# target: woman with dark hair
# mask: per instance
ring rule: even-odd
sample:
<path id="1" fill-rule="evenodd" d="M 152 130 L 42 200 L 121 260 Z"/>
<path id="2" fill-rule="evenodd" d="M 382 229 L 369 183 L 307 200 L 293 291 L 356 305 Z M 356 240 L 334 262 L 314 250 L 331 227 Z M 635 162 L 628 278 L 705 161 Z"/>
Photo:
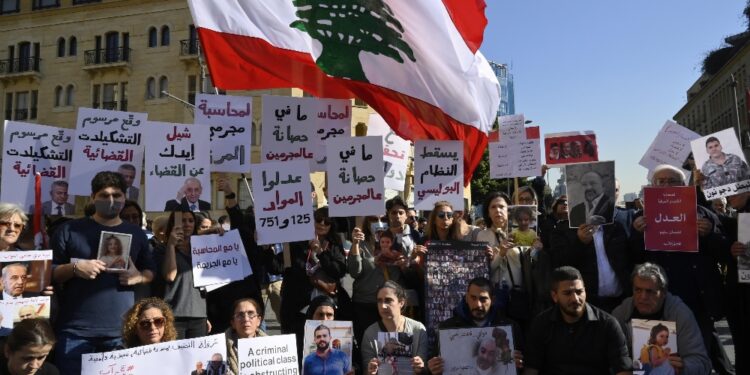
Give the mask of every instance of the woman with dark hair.
<path id="1" fill-rule="evenodd" d="M 174 318 L 172 310 L 164 300 L 154 297 L 150 297 L 141 300 L 128 310 L 125 316 L 123 327 L 123 341 L 125 346 L 129 348 L 145 345 L 173 341 L 178 337 L 174 325 Z"/>
<path id="2" fill-rule="evenodd" d="M 388 364 L 379 359 L 388 346 L 378 340 L 379 332 L 395 333 L 399 338 L 398 342 L 410 341 L 411 350 L 407 355 L 409 364 L 416 375 L 426 370 L 425 366 L 428 353 L 427 333 L 423 324 L 402 315 L 402 311 L 406 303 L 406 292 L 398 283 L 388 280 L 377 290 L 377 303 L 380 320 L 367 328 L 363 336 L 361 347 L 363 368 L 366 369 L 366 374 L 373 375 L 377 374 L 379 366 L 395 365 L 394 363 Z"/>
<path id="3" fill-rule="evenodd" d="M 168 237 L 167 246 L 155 248 L 155 256 L 164 282 L 164 299 L 172 308 L 175 318 L 175 327 L 178 339 L 201 337 L 208 333 L 210 325 L 207 319 L 207 312 L 205 296 L 203 292 L 194 286 L 190 239 L 197 231 L 194 212 L 188 211 L 176 211 L 171 213 L 167 226 L 166 233 Z M 181 217 L 181 225 L 175 225 L 175 217 L 179 213 Z"/>
<path id="4" fill-rule="evenodd" d="M 0 365 L 0 375 L 58 375 L 59 373 L 55 366 L 45 361 L 56 341 L 51 325 L 46 319 L 37 318 L 23 320 L 15 325 L 5 343 L 3 361 Z"/>
<path id="5" fill-rule="evenodd" d="M 141 228 L 143 227 L 143 217 L 144 217 L 142 208 L 140 207 L 138 203 L 132 200 L 126 200 L 121 211 L 119 216 L 123 221 L 131 223 Z"/>
<path id="6" fill-rule="evenodd" d="M 259 328 L 263 320 L 262 309 L 259 303 L 254 298 L 244 298 L 234 302 L 232 310 L 233 312 L 230 321 L 230 327 L 225 332 L 227 352 L 227 362 L 232 373 L 239 374 L 238 359 L 238 343 L 239 339 L 258 337 L 263 337 L 268 335 Z"/>

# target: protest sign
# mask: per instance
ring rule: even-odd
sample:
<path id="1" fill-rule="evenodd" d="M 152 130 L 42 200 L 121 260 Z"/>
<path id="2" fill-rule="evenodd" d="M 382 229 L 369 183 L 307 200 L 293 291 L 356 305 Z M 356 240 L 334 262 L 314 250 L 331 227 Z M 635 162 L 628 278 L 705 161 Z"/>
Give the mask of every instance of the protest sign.
<path id="1" fill-rule="evenodd" d="M 313 124 L 317 112 L 318 106 L 314 98 L 287 97 L 275 96 L 262 96 L 262 119 L 261 136 L 262 146 L 261 159 L 262 163 L 277 161 L 282 162 L 298 160 L 308 160 L 311 171 L 318 164 L 314 158 L 324 157 L 315 155 L 319 137 Z"/>
<path id="2" fill-rule="evenodd" d="M 746 246 L 750 246 L 750 213 L 738 213 L 738 241 Z M 750 250 L 746 249 L 744 254 L 739 256 L 737 260 L 738 278 L 740 283 L 750 283 Z"/>
<path id="3" fill-rule="evenodd" d="M 565 173 L 568 203 L 571 208 L 568 215 L 570 228 L 576 228 L 584 224 L 590 224 L 599 225 L 613 223 L 615 200 L 615 161 L 610 161 L 565 165 Z"/>
<path id="4" fill-rule="evenodd" d="M 258 203 L 255 207 L 255 218 L 258 237 L 257 242 L 261 245 L 307 240 L 314 238 L 314 227 L 309 168 L 309 162 L 304 160 L 283 162 L 269 162 L 253 165 L 252 172 L 252 183 L 255 199 Z"/>
<path id="5" fill-rule="evenodd" d="M 103 171 L 116 171 L 122 166 L 132 167 L 136 170 L 132 186 L 139 186 L 144 152 L 141 140 L 147 118 L 147 113 L 141 113 L 85 108 L 79 108 L 76 126 L 74 147 L 69 184 L 69 194 L 86 196 L 90 195 L 90 182 L 97 173 Z"/>
<path id="6" fill-rule="evenodd" d="M 132 234 L 105 231 L 101 231 L 97 259 L 105 263 L 106 270 L 116 272 L 126 271 L 128 267 L 129 256 L 132 239 Z"/>
<path id="7" fill-rule="evenodd" d="M 675 322 L 654 320 L 631 319 L 632 333 L 633 373 L 645 375 L 652 374 L 674 374 L 678 371 L 672 367 L 668 358 L 670 354 L 678 354 L 676 324 Z"/>
<path id="8" fill-rule="evenodd" d="M 315 119 L 307 126 L 313 126 L 315 130 L 315 145 L 314 152 L 315 163 L 312 168 L 312 171 L 326 171 L 327 167 L 327 156 L 326 145 L 328 141 L 336 139 L 347 139 L 351 137 L 351 101 L 347 99 L 323 99 L 315 98 L 316 114 Z"/>
<path id="9" fill-rule="evenodd" d="M 367 131 L 367 136 L 382 136 L 383 144 L 383 158 L 385 163 L 391 165 L 386 170 L 384 185 L 385 188 L 399 191 L 404 191 L 405 183 L 405 178 L 411 152 L 411 143 L 395 134 L 380 115 L 376 114 L 370 114 L 368 122 Z"/>
<path id="10" fill-rule="evenodd" d="M 443 369 L 443 375 L 507 374 L 512 374 L 516 372 L 515 362 L 513 357 L 514 343 L 512 326 L 507 326 L 439 330 L 440 355 L 444 362 Z M 481 353 L 494 353 L 494 355 L 486 355 Z"/>
<path id="11" fill-rule="evenodd" d="M 412 332 L 377 332 L 377 357 L 380 362 L 377 372 L 378 375 L 409 375 L 414 374 L 413 368 L 411 364 L 413 359 L 412 348 L 416 344 L 414 341 L 414 336 Z"/>
<path id="12" fill-rule="evenodd" d="M 419 210 L 432 210 L 437 201 L 447 201 L 457 208 L 463 208 L 463 188 L 463 141 L 431 141 L 421 140 L 416 142 L 415 147 L 414 178 L 416 182 L 414 188 L 415 208 Z"/>
<path id="13" fill-rule="evenodd" d="M 227 354 L 225 334 L 218 334 L 204 337 L 173 341 L 99 353 L 82 354 L 82 375 L 116 374 L 139 375 L 151 375 L 155 374 L 168 375 L 187 375 L 196 371 L 196 364 L 200 362 L 203 371 L 207 373 L 225 374 Z"/>
<path id="14" fill-rule="evenodd" d="M 4 126 L 2 161 L 2 176 L 0 188 L 0 201 L 17 203 L 33 214 L 35 178 L 37 171 L 41 175 L 42 186 L 43 214 L 56 214 L 52 210 L 52 202 L 50 198 L 53 181 L 68 181 L 73 154 L 74 134 L 73 129 L 63 129 L 56 127 L 9 121 L 5 121 Z M 67 202 L 71 208 L 75 197 L 69 196 Z M 63 212 L 69 215 L 75 212 Z"/>
<path id="15" fill-rule="evenodd" d="M 252 140 L 252 97 L 244 96 L 197 94 L 194 124 L 208 126 L 210 130 L 210 164 L 212 172 L 225 172 L 246 173 L 250 171 L 251 156 L 250 147 Z"/>
<path id="16" fill-rule="evenodd" d="M 693 186 L 679 186 L 677 187 L 644 187 L 644 217 L 646 221 L 646 227 L 644 237 L 646 250 L 698 252 L 698 242 L 696 190 Z"/>
<path id="17" fill-rule="evenodd" d="M 541 162 L 540 137 L 539 127 L 520 128 L 523 136 L 516 135 L 516 129 L 508 128 L 501 128 L 501 134 L 497 142 L 493 142 L 489 144 L 489 152 L 490 174 L 492 178 L 530 177 L 539 175 L 541 172 Z M 512 141 L 509 139 L 516 139 Z"/>
<path id="18" fill-rule="evenodd" d="M 211 209 L 211 193 L 209 142 L 210 128 L 196 125 L 154 122 L 149 122 L 148 127 L 144 129 L 145 139 L 146 167 L 146 211 L 170 211 L 180 208 L 193 211 L 206 211 Z"/>
<path id="19" fill-rule="evenodd" d="M 6 272 L 9 278 L 8 282 L 3 283 L 3 293 L 10 296 L 9 298 L 38 296 L 45 288 L 52 283 L 51 279 L 52 267 L 52 250 L 36 250 L 32 251 L 10 251 L 0 252 L 0 268 L 11 266 Z M 12 275 L 18 276 L 13 280 L 9 280 Z"/>
<path id="20" fill-rule="evenodd" d="M 586 131 L 582 132 L 570 132 L 545 134 L 545 154 L 548 165 L 563 165 L 567 164 L 598 161 L 598 149 L 596 141 L 596 137 L 593 131 Z"/>
<path id="21" fill-rule="evenodd" d="M 667 120 L 641 159 L 639 164 L 651 171 L 657 166 L 662 164 L 666 164 L 681 168 L 691 152 L 690 142 L 700 137 L 700 135 L 670 120 Z"/>
<path id="22" fill-rule="evenodd" d="M 252 273 L 248 259 L 238 230 L 231 230 L 222 235 L 216 234 L 191 237 L 190 243 L 191 247 L 194 287 L 199 287 L 216 284 L 221 284 L 244 279 Z"/>
<path id="23" fill-rule="evenodd" d="M 3 323 L 0 323 L 0 336 L 7 336 L 10 332 L 6 329 L 12 329 L 14 325 L 24 319 L 43 318 L 49 319 L 50 315 L 50 297 L 45 296 L 41 297 L 36 297 L 9 299 L 0 300 L 0 319 Z"/>
<path id="24" fill-rule="evenodd" d="M 487 242 L 441 241 L 429 241 L 425 264 L 426 291 L 425 296 L 426 327 L 437 327 L 438 323 L 451 317 L 453 309 L 466 293 L 469 281 L 475 277 L 489 277 L 489 267 L 486 255 Z M 428 329 L 431 344 L 436 339 L 434 330 Z"/>
<path id="25" fill-rule="evenodd" d="M 302 351 L 303 374 L 307 375 L 346 374 L 353 369 L 352 364 L 353 340 L 353 326 L 351 321 L 335 321 L 307 320 L 304 329 L 304 345 Z M 322 361 L 326 366 L 319 366 Z M 322 357 L 327 359 L 320 359 Z"/>
<path id="26" fill-rule="evenodd" d="M 380 137 L 357 137 L 353 138 L 339 139 L 329 141 L 327 147 L 329 169 L 327 175 L 328 180 L 329 216 L 336 217 L 379 215 L 383 213 L 384 201 L 384 189 L 383 182 L 384 176 L 382 148 L 382 142 Z"/>
<path id="27" fill-rule="evenodd" d="M 299 375 L 296 339 L 295 335 L 291 334 L 281 335 L 239 339 L 238 346 L 238 363 L 240 375 L 277 374 L 294 375 Z"/>
<path id="28" fill-rule="evenodd" d="M 511 115 L 498 116 L 498 121 L 500 129 L 504 127 L 507 128 L 523 128 L 526 122 L 524 114 L 515 114 Z"/>
<path id="29" fill-rule="evenodd" d="M 750 170 L 736 135 L 734 128 L 730 128 L 690 141 L 696 167 L 700 169 L 702 176 L 702 189 L 707 200 L 711 200 L 750 191 Z"/>

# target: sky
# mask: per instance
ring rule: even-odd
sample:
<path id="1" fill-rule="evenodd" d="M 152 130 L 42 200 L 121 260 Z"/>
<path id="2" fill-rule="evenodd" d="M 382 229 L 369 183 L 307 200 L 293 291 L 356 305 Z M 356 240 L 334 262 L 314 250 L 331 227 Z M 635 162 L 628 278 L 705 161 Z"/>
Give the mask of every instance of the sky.
<path id="1" fill-rule="evenodd" d="M 543 133 L 584 130 L 596 131 L 599 148 L 599 160 L 615 160 L 616 174 L 622 185 L 621 193 L 636 192 L 646 183 L 647 170 L 637 164 L 658 131 L 686 102 L 686 90 L 700 77 L 702 60 L 708 52 L 723 45 L 724 37 L 744 31 L 747 26 L 742 13 L 746 0 L 635 0 L 618 2 L 597 0 L 486 0 L 488 23 L 480 50 L 490 60 L 511 65 L 515 88 L 515 109 L 541 128 Z M 547 179 L 553 189 L 559 176 L 558 170 L 553 168 Z"/>

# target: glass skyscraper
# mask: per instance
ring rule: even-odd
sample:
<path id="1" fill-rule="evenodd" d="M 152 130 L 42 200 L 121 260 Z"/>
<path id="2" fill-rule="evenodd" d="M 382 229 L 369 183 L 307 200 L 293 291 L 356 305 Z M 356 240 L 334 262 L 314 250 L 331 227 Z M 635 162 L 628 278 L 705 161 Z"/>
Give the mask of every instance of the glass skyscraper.
<path id="1" fill-rule="evenodd" d="M 501 86 L 501 100 L 497 115 L 499 116 L 515 114 L 514 95 L 514 89 L 513 76 L 509 71 L 508 65 L 504 64 L 500 64 L 490 61 L 490 64 Z"/>

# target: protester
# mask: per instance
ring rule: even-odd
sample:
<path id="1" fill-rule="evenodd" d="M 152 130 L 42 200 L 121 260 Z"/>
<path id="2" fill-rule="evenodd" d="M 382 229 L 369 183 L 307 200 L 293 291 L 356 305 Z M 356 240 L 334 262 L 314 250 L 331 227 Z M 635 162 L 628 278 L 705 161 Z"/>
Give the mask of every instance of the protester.
<path id="1" fill-rule="evenodd" d="M 454 214 L 452 204 L 446 201 L 439 201 L 434 204 L 434 207 L 428 218 L 428 223 L 425 232 L 425 240 L 428 241 L 440 240 L 444 241 L 452 239 L 452 236 L 454 228 Z"/>
<path id="2" fill-rule="evenodd" d="M 611 314 L 619 321 L 629 344 L 633 341 L 631 319 L 661 320 L 675 322 L 677 332 L 676 336 L 678 353 L 669 354 L 669 362 L 676 372 L 682 375 L 692 375 L 709 374 L 711 370 L 711 364 L 705 349 L 699 327 L 692 313 L 679 297 L 675 296 L 668 292 L 668 280 L 665 272 L 660 266 L 650 263 L 636 265 L 631 277 L 633 292 L 633 296 L 626 299 Z"/>
<path id="3" fill-rule="evenodd" d="M 171 309 L 165 301 L 159 298 L 152 297 L 141 300 L 128 310 L 125 316 L 122 332 L 124 346 L 128 348 L 171 341 L 177 339 L 177 334 L 174 325 L 174 317 Z"/>
<path id="4" fill-rule="evenodd" d="M 427 333 L 423 324 L 402 315 L 401 312 L 406 303 L 406 294 L 403 288 L 393 281 L 387 281 L 377 290 L 377 297 L 378 311 L 381 319 L 367 328 L 363 336 L 361 350 L 363 367 L 368 375 L 374 375 L 378 373 L 378 367 L 385 364 L 378 359 L 380 346 L 378 344 L 378 332 L 387 332 L 404 333 L 411 337 L 411 366 L 415 374 L 422 373 L 425 369 L 426 359 L 428 354 Z"/>
<path id="5" fill-rule="evenodd" d="M 120 218 L 124 221 L 128 222 L 139 227 L 143 227 L 143 212 L 141 208 L 137 202 L 130 200 L 126 200 L 122 210 L 120 213 Z"/>
<path id="6" fill-rule="evenodd" d="M 447 329 L 510 326 L 513 333 L 513 341 L 515 345 L 514 358 L 516 368 L 523 368 L 522 341 L 520 328 L 517 323 L 509 319 L 505 315 L 492 300 L 493 289 L 490 280 L 483 277 L 478 277 L 469 281 L 467 292 L 464 297 L 454 309 L 452 317 L 438 324 L 438 329 Z M 442 374 L 444 369 L 444 361 L 435 348 L 430 351 L 432 356 L 428 362 L 428 367 L 431 374 L 436 375 Z"/>
<path id="7" fill-rule="evenodd" d="M 0 366 L 0 375 L 59 375 L 58 369 L 46 360 L 56 341 L 51 324 L 45 319 L 35 318 L 24 320 L 15 324 L 12 331 L 5 341 L 4 352 Z"/>
<path id="8" fill-rule="evenodd" d="M 197 232 L 194 212 L 190 211 L 179 212 L 175 211 L 170 216 L 166 231 L 169 238 L 166 247 L 156 249 L 155 253 L 161 274 L 165 282 L 165 290 L 164 299 L 172 308 L 175 318 L 175 327 L 178 339 L 193 338 L 205 336 L 210 330 L 208 321 L 205 294 L 200 289 L 194 287 L 194 281 L 190 240 Z M 175 217 L 181 216 L 181 225 L 175 224 Z"/>
<path id="9" fill-rule="evenodd" d="M 415 243 L 411 236 L 411 228 L 406 224 L 407 214 L 407 205 L 401 197 L 398 195 L 386 201 L 385 206 L 389 222 L 389 226 L 388 230 L 392 232 L 397 243 L 403 248 L 406 255 L 410 257 L 415 247 Z"/>
<path id="10" fill-rule="evenodd" d="M 121 175 L 113 172 L 99 172 L 91 181 L 91 199 L 95 208 L 94 214 L 90 217 L 68 221 L 57 229 L 50 241 L 53 252 L 53 280 L 62 286 L 58 296 L 59 306 L 55 323 L 58 335 L 55 357 L 58 366 L 64 374 L 79 374 L 81 365 L 81 354 L 111 350 L 121 346 L 121 318 L 134 302 L 133 285 L 151 282 L 154 266 L 146 237 L 141 228 L 122 221 L 118 216 L 124 204 L 126 187 Z M 102 230 L 132 235 L 129 266 L 124 272 L 112 273 L 105 272 L 105 263 L 96 259 L 100 235 Z"/>
<path id="11" fill-rule="evenodd" d="M 306 313 L 307 320 L 335 320 L 335 316 L 337 307 L 334 300 L 328 296 L 321 295 L 312 299 Z"/>
<path id="12" fill-rule="evenodd" d="M 586 302 L 586 292 L 581 274 L 575 268 L 566 266 L 555 269 L 551 277 L 551 295 L 555 305 L 534 318 L 529 331 L 524 354 L 524 375 L 549 374 L 558 374 L 597 375 L 613 373 L 619 375 L 631 374 L 631 360 L 628 353 L 625 337 L 617 321 L 610 315 Z"/>
<path id="13" fill-rule="evenodd" d="M 21 250 L 17 247 L 17 243 L 22 232 L 28 221 L 28 218 L 21 207 L 17 205 L 9 203 L 0 203 L 0 251 Z"/>
<path id="14" fill-rule="evenodd" d="M 234 301 L 233 311 L 230 322 L 230 327 L 225 332 L 227 352 L 227 362 L 230 370 L 235 374 L 239 374 L 238 359 L 238 340 L 241 339 L 257 337 L 263 337 L 268 335 L 259 328 L 263 320 L 262 310 L 259 303 L 251 297 Z"/>

